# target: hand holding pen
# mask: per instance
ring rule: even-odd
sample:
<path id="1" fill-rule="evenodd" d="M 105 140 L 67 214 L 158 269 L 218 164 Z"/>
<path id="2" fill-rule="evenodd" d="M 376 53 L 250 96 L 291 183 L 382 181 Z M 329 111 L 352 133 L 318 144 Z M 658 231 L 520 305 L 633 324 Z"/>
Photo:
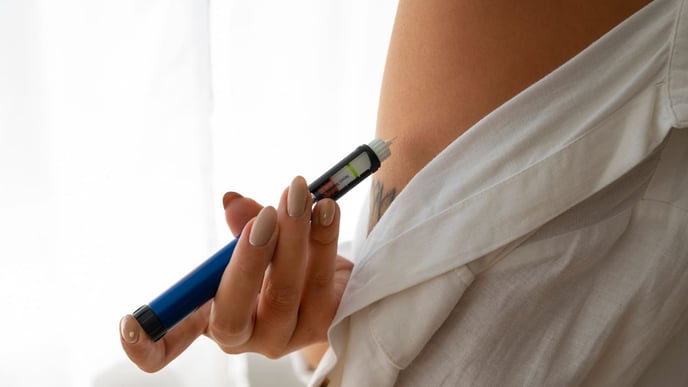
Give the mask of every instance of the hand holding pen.
<path id="1" fill-rule="evenodd" d="M 159 370 L 171 361 L 198 337 L 203 334 L 214 340 L 225 353 L 257 352 L 275 358 L 312 343 L 326 341 L 326 331 L 334 315 L 352 267 L 350 262 L 336 255 L 339 227 L 339 208 L 332 199 L 322 199 L 311 211 L 312 199 L 303 178 L 297 177 L 283 194 L 277 209 L 270 207 L 263 208 L 250 199 L 228 193 L 225 198 L 227 222 L 233 233 L 241 232 L 234 254 L 224 273 L 214 300 L 205 304 L 181 322 L 158 342 L 152 342 L 132 316 L 124 317 L 122 325 L 122 344 L 130 359 L 145 371 L 151 372 Z"/>
<path id="2" fill-rule="evenodd" d="M 374 140 L 370 145 L 360 147 L 308 187 L 302 177 L 296 177 L 282 195 L 277 209 L 260 205 L 254 201 L 237 194 L 227 193 L 223 199 L 227 223 L 234 234 L 241 233 L 237 238 L 149 304 L 141 307 L 132 315 L 125 316 L 120 323 L 121 343 L 129 358 L 143 370 L 153 372 L 162 368 L 179 355 L 201 334 L 213 339 L 225 353 L 259 352 L 273 359 L 313 343 L 326 341 L 327 330 L 338 307 L 353 266 L 351 262 L 337 255 L 339 227 L 339 209 L 334 201 L 377 169 L 382 161 L 389 156 L 388 142 Z"/>

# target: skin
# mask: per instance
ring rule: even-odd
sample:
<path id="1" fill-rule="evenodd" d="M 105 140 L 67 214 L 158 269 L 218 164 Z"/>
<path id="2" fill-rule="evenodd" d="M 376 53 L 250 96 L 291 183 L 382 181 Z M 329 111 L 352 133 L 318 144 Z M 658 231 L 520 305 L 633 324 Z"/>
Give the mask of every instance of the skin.
<path id="1" fill-rule="evenodd" d="M 175 358 L 200 336 L 205 335 L 217 343 L 221 350 L 229 354 L 256 352 L 271 358 L 277 358 L 310 344 L 326 340 L 326 330 L 333 318 L 352 268 L 351 262 L 336 255 L 339 227 L 339 209 L 334 201 L 327 199 L 321 200 L 314 207 L 305 180 L 298 176 L 283 193 L 277 209 L 262 206 L 252 200 L 233 193 L 224 195 L 226 221 L 234 234 L 242 233 L 230 263 L 224 273 L 216 297 L 180 323 L 158 342 L 153 343 L 131 316 L 125 316 L 120 323 L 120 341 L 128 357 L 143 370 L 149 372 L 158 371 Z M 290 195 L 304 198 L 300 212 L 295 217 L 288 204 Z M 267 239 L 266 243 L 258 246 L 251 244 L 253 239 Z M 252 239 L 260 227 L 262 237 Z"/>
<path id="2" fill-rule="evenodd" d="M 393 138 L 392 155 L 375 175 L 370 228 L 374 226 L 394 198 L 406 185 L 412 177 L 443 149 L 486 115 L 526 88 L 557 68 L 649 2 L 645 0 L 530 0 L 526 1 L 432 0 L 402 0 L 399 4 L 385 68 L 378 112 L 377 138 Z"/>
<path id="3" fill-rule="evenodd" d="M 400 0 L 382 84 L 376 136 L 384 139 L 395 138 L 391 156 L 375 175 L 371 195 L 371 230 L 413 176 L 443 149 L 487 114 L 565 62 L 650 1 L 644 0 L 534 0 L 522 1 Z M 229 227 L 235 235 L 243 229 L 242 235 L 215 298 L 181 323 L 159 342 L 153 344 L 129 315 L 121 322 L 121 343 L 129 358 L 142 369 L 151 372 L 161 369 L 201 335 L 210 337 L 226 353 L 258 352 L 274 359 L 301 348 L 312 366 L 316 365 L 326 347 L 326 334 L 352 269 L 352 263 L 336 255 L 340 211 L 334 202 L 321 201 L 312 210 L 309 196 L 301 216 L 289 216 L 287 211 L 289 191 L 285 191 L 275 212 L 275 224 L 265 227 L 271 232 L 265 246 L 250 245 L 249 238 L 261 206 L 253 200 L 234 194 L 225 195 L 225 213 Z M 326 226 L 319 220 L 331 208 L 334 222 Z M 292 189 L 307 189 L 305 182 L 298 178 Z"/>

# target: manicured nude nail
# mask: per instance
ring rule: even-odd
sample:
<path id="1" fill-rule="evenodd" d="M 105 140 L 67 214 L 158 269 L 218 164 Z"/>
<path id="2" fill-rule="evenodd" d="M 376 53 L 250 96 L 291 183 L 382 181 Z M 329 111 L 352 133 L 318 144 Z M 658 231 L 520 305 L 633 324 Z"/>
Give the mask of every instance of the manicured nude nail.
<path id="1" fill-rule="evenodd" d="M 121 337 L 128 343 L 133 344 L 137 342 L 139 338 L 140 332 L 140 328 L 138 323 L 133 316 L 127 315 L 121 319 L 120 324 L 120 329 Z"/>
<path id="2" fill-rule="evenodd" d="M 231 201 L 237 198 L 241 198 L 243 196 L 235 192 L 226 192 L 223 196 L 222 201 L 224 210 L 225 208 L 226 210 L 228 206 Z"/>
<path id="3" fill-rule="evenodd" d="M 249 237 L 250 244 L 257 247 L 266 245 L 271 237 L 275 229 L 277 221 L 277 215 L 276 211 L 273 207 L 269 206 L 261 210 L 253 224 Z"/>
<path id="4" fill-rule="evenodd" d="M 323 226 L 327 226 L 331 225 L 334 219 L 336 207 L 334 201 L 330 199 L 324 199 L 319 202 L 320 210 L 320 224 Z"/>
<path id="5" fill-rule="evenodd" d="M 289 186 L 287 202 L 287 211 L 290 217 L 300 217 L 305 213 L 307 198 L 310 194 L 308 190 L 304 177 L 297 176 L 299 177 L 294 178 Z"/>

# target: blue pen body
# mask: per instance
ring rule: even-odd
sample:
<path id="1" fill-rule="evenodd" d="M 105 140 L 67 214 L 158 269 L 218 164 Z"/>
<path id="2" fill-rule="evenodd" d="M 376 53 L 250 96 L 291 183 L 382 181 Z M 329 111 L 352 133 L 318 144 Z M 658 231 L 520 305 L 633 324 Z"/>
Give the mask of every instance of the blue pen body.
<path id="1" fill-rule="evenodd" d="M 189 314 L 209 300 L 214 297 L 225 269 L 231 258 L 239 238 L 232 241 L 222 248 L 191 272 L 151 302 L 149 305 L 156 313 L 161 322 L 169 329 Z"/>
<path id="2" fill-rule="evenodd" d="M 141 326 L 153 341 L 161 339 L 166 333 L 190 314 L 215 296 L 225 269 L 230 261 L 239 238 L 229 243 L 148 304 L 140 307 L 133 314 Z M 388 148 L 389 143 L 376 139 L 369 144 L 359 147 L 309 186 L 311 192 L 315 201 L 325 198 L 337 199 L 378 169 L 382 161 L 391 155 Z"/>
<path id="3" fill-rule="evenodd" d="M 214 297 L 220 283 L 223 273 L 231 258 L 238 241 L 238 237 L 218 251 L 188 274 L 148 304 L 136 310 L 133 314 L 153 341 L 157 341 L 168 331 L 188 315 Z"/>

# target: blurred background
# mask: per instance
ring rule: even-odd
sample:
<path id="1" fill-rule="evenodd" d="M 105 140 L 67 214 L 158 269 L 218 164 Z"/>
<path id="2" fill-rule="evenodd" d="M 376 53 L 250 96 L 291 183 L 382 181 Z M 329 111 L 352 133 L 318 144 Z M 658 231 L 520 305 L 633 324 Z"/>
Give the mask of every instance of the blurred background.
<path id="1" fill-rule="evenodd" d="M 224 223 L 221 197 L 229 189 L 274 206 L 283 190 L 297 173 L 311 181 L 356 147 L 373 139 L 378 95 L 396 3 L 390 0 L 311 1 L 71 0 L 0 0 L 0 314 L 0 332 L 6 335 L 0 345 L 0 386 L 296 386 L 287 358 L 272 362 L 258 355 L 227 356 L 203 337 L 164 371 L 150 376 L 129 363 L 118 342 L 119 317 L 148 302 L 232 238 Z M 340 200 L 343 214 L 342 239 L 350 238 L 367 189 L 358 188 Z"/>

